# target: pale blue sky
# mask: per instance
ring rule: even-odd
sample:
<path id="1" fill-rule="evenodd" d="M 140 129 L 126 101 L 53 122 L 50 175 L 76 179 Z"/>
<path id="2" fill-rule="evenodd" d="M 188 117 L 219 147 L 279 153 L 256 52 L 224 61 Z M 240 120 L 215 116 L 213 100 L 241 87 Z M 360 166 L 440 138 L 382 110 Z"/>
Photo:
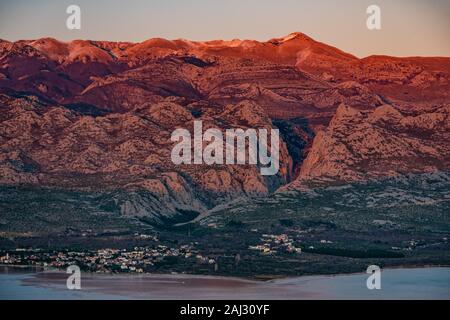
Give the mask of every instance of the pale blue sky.
<path id="1" fill-rule="evenodd" d="M 85 39 L 139 42 L 152 37 L 162 37 L 170 39 L 183 38 L 194 40 L 229 39 L 237 38 L 263 40 L 283 36 L 295 31 L 301 31 L 320 41 L 336 46 L 343 50 L 361 57 L 373 54 L 385 54 L 401 56 L 423 55 L 428 56 L 450 56 L 450 0 L 241 0 L 102 0 L 0 0 L 0 38 L 9 40 L 32 39 L 49 36 L 62 40 Z M 371 4 L 378 4 L 382 10 L 382 31 L 369 31 L 366 27 L 366 7 Z M 67 16 L 66 9 L 69 4 L 78 4 L 82 11 L 82 27 L 81 31 L 66 29 L 65 23 Z"/>

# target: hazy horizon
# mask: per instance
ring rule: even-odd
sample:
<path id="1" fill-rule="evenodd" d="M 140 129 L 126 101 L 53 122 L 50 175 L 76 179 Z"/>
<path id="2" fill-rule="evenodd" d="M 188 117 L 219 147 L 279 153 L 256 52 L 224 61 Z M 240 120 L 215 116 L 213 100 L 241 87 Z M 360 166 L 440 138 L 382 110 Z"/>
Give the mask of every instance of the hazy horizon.
<path id="1" fill-rule="evenodd" d="M 423 1 L 419 0 L 399 0 L 394 2 L 386 0 L 339 0 L 324 0 L 313 2 L 302 0 L 286 0 L 276 1 L 266 0 L 228 1 L 224 2 L 200 0 L 182 1 L 178 0 L 154 1 L 135 0 L 124 7 L 119 0 L 90 2 L 86 0 L 65 0 L 61 1 L 41 0 L 39 7 L 36 2 L 28 0 L 2 1 L 0 5 L 0 38 L 11 41 L 36 39 L 50 37 L 63 41 L 69 41 L 77 39 L 134 42 L 141 42 L 151 38 L 184 39 L 195 41 L 246 39 L 262 41 L 285 36 L 293 32 L 302 32 L 316 40 L 333 46 L 359 57 L 374 55 L 407 56 L 437 56 L 450 57 L 450 42 L 447 37 L 450 26 L 450 1 L 440 0 Z M 366 8 L 372 4 L 376 4 L 381 7 L 382 30 L 369 31 L 366 26 Z M 72 4 L 80 5 L 82 14 L 82 30 L 68 30 L 65 25 L 67 17 L 66 8 Z"/>

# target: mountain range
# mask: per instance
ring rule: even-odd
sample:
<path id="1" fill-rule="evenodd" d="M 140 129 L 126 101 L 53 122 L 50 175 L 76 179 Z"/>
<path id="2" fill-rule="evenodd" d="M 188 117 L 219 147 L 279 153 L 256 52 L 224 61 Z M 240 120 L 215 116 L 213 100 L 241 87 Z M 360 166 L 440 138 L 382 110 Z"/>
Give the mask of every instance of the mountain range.
<path id="1" fill-rule="evenodd" d="M 395 177 L 433 175 L 450 172 L 450 57 L 407 57 L 370 56 L 362 59 L 315 40 L 302 33 L 293 34 L 263 42 L 248 40 L 194 42 L 187 40 L 152 39 L 139 43 L 77 40 L 64 42 L 49 38 L 11 42 L 0 39 L 0 184 L 10 191 L 9 187 L 48 188 L 66 192 L 82 192 L 94 195 L 108 193 L 122 216 L 145 217 L 160 224 L 169 221 L 188 221 L 216 207 L 235 200 L 314 188 L 382 180 Z M 192 128 L 194 120 L 202 120 L 205 127 L 278 128 L 281 134 L 280 171 L 275 177 L 262 177 L 257 166 L 221 165 L 174 165 L 170 160 L 170 133 L 177 128 Z M 3 208 L 2 220 L 7 222 L 8 208 Z M 94 216 L 99 209 L 91 209 Z"/>

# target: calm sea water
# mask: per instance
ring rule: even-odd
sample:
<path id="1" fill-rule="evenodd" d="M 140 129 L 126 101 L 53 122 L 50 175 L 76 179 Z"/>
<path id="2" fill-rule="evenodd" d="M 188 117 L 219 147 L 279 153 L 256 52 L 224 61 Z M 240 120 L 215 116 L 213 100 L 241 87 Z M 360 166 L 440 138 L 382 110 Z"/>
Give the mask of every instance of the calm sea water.
<path id="1" fill-rule="evenodd" d="M 381 290 L 368 290 L 366 286 L 367 274 L 360 274 L 329 276 L 311 276 L 261 282 L 230 278 L 178 275 L 122 275 L 82 274 L 82 290 L 67 290 L 66 285 L 67 274 L 60 272 L 0 267 L 0 299 L 154 299 L 269 299 L 443 299 L 450 300 L 450 268 L 387 269 L 382 271 L 381 282 Z"/>

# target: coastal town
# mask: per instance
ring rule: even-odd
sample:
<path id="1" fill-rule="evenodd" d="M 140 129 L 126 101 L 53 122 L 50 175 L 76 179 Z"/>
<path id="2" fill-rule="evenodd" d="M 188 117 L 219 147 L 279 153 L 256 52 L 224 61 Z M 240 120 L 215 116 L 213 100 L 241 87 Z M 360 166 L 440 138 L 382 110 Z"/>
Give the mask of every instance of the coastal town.
<path id="1" fill-rule="evenodd" d="M 321 226 L 304 228 L 290 227 L 268 229 L 255 227 L 246 229 L 246 237 L 236 237 L 228 228 L 210 224 L 207 228 L 197 229 L 195 235 L 188 229 L 187 233 L 151 232 L 146 231 L 121 234 L 99 235 L 89 230 L 69 231 L 63 237 L 30 242 L 26 245 L 18 245 L 0 250 L 0 266 L 32 266 L 40 268 L 64 270 L 73 265 L 78 266 L 83 272 L 100 273 L 122 273 L 139 274 L 178 273 L 212 275 L 231 275 L 269 279 L 281 273 L 295 275 L 317 273 L 327 273 L 330 265 L 336 266 L 333 272 L 341 271 L 340 263 L 347 257 L 353 258 L 352 270 L 358 271 L 367 260 L 390 262 L 394 264 L 404 263 L 405 259 L 419 250 L 425 251 L 447 245 L 447 236 L 440 239 L 421 239 L 406 237 L 395 242 L 384 244 L 375 239 L 372 245 L 363 249 L 357 249 L 334 233 L 324 233 Z M 235 221 L 236 228 L 241 227 Z M 316 263 L 319 259 L 325 263 Z M 289 220 L 282 223 L 288 224 Z"/>
<path id="2" fill-rule="evenodd" d="M 156 236 L 139 234 L 135 236 L 149 241 L 149 246 L 139 246 L 129 249 L 105 248 L 94 250 L 85 250 L 81 251 L 68 249 L 53 250 L 38 248 L 17 248 L 13 250 L 6 250 L 0 251 L 0 265 L 20 265 L 35 266 L 58 269 L 64 269 L 71 265 L 77 265 L 84 271 L 104 273 L 149 273 L 157 271 L 161 266 L 180 265 L 196 265 L 205 266 L 209 269 L 217 271 L 219 267 L 219 259 L 224 257 L 216 254 L 206 254 L 197 249 L 198 241 L 171 247 L 161 243 Z M 299 254 L 303 251 L 294 245 L 294 240 L 285 234 L 263 234 L 260 239 L 261 243 L 253 246 L 249 246 L 248 251 L 258 255 Z M 229 255 L 237 265 L 241 258 L 239 253 Z"/>
<path id="3" fill-rule="evenodd" d="M 11 265 L 29 265 L 46 267 L 50 268 L 63 269 L 74 264 L 87 271 L 113 273 L 122 272 L 143 273 L 151 270 L 160 263 L 172 257 L 190 259 L 195 252 L 190 245 L 184 245 L 177 248 L 172 248 L 162 245 L 158 245 L 154 247 L 136 247 L 131 250 L 123 249 L 101 249 L 93 251 L 71 251 L 67 250 L 49 251 L 41 249 L 23 249 L 19 248 L 12 252 L 4 252 L 0 257 L 0 264 Z M 195 255 L 194 258 L 199 259 L 207 259 L 200 255 Z"/>

